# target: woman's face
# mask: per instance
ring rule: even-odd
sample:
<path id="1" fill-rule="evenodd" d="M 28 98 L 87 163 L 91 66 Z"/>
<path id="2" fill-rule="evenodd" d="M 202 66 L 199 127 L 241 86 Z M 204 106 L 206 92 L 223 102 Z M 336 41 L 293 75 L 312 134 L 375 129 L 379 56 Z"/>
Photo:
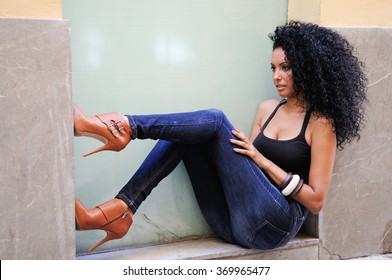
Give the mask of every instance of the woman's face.
<path id="1" fill-rule="evenodd" d="M 294 93 L 294 85 L 292 77 L 292 71 L 288 61 L 287 62 L 286 56 L 282 48 L 279 47 L 274 50 L 272 54 L 271 61 L 272 78 L 275 85 L 280 96 L 284 98 L 292 97 Z"/>

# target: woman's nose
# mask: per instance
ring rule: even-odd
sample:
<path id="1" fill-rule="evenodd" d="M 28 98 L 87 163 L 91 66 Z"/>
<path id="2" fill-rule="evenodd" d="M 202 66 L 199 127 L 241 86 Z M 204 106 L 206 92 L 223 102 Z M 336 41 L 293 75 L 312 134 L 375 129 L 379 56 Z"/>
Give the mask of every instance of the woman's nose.
<path id="1" fill-rule="evenodd" d="M 281 75 L 279 70 L 275 70 L 273 73 L 273 79 L 276 80 L 280 80 L 281 79 Z"/>

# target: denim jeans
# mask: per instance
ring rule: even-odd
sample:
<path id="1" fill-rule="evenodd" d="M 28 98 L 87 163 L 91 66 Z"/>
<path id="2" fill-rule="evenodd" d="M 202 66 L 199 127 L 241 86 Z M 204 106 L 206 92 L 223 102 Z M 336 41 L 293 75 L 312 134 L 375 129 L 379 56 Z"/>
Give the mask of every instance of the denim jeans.
<path id="1" fill-rule="evenodd" d="M 159 182 L 174 170 L 179 163 L 183 161 L 190 178 L 201 211 L 212 230 L 223 239 L 249 248 L 266 249 L 272 249 L 283 245 L 290 241 L 298 232 L 305 218 L 307 211 L 304 207 L 295 201 L 286 199 L 267 178 L 259 167 L 248 157 L 234 152 L 230 139 L 234 137 L 232 133 L 233 126 L 222 112 L 218 110 L 213 109 L 193 112 L 157 115 L 151 115 L 127 116 L 130 122 L 133 139 L 160 139 L 140 167 L 128 182 L 120 191 L 116 197 L 125 201 L 134 213 Z"/>

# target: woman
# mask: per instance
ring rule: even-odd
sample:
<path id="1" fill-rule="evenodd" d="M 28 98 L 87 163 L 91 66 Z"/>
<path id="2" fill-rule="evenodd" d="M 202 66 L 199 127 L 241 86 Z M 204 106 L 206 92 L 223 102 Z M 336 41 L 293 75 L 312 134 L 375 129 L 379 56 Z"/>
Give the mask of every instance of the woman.
<path id="1" fill-rule="evenodd" d="M 270 37 L 273 42 L 271 61 L 272 77 L 281 100 L 268 100 L 261 103 L 256 114 L 249 140 L 239 129 L 235 129 L 220 110 L 208 110 L 186 113 L 140 116 L 123 116 L 117 113 L 110 113 L 94 116 L 84 115 L 75 105 L 74 110 L 75 136 L 85 135 L 94 137 L 104 142 L 104 146 L 84 156 L 104 150 L 120 151 L 133 139 L 160 139 L 157 144 L 134 175 L 113 199 L 92 209 L 86 209 L 77 198 L 75 204 L 77 230 L 99 229 L 107 231 L 107 236 L 89 250 L 93 250 L 108 240 L 122 238 L 128 231 L 132 223 L 132 216 L 154 187 L 165 177 L 172 172 L 179 162 L 183 161 L 190 178 L 199 205 L 206 220 L 214 232 L 223 239 L 249 248 L 272 249 L 286 244 L 297 234 L 309 211 L 316 215 L 323 208 L 331 180 L 336 150 L 355 138 L 359 138 L 359 132 L 363 122 L 363 110 L 362 105 L 365 100 L 366 79 L 361 69 L 362 65 L 354 55 L 350 44 L 334 31 L 317 25 L 298 22 L 291 22 L 286 25 L 278 27 Z"/>

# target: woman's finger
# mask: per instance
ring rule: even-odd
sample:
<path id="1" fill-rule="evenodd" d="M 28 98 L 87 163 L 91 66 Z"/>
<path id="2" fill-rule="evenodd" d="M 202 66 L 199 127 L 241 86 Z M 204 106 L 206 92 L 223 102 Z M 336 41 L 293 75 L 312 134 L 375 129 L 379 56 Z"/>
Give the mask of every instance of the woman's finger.
<path id="1" fill-rule="evenodd" d="M 245 147 L 246 143 L 240 140 L 232 139 L 230 139 L 230 142 L 233 144 L 243 147 Z"/>
<path id="2" fill-rule="evenodd" d="M 236 128 L 237 129 L 232 130 L 233 135 L 234 135 L 241 140 L 247 143 L 248 142 L 249 142 L 247 137 L 246 136 L 243 132 Z"/>

